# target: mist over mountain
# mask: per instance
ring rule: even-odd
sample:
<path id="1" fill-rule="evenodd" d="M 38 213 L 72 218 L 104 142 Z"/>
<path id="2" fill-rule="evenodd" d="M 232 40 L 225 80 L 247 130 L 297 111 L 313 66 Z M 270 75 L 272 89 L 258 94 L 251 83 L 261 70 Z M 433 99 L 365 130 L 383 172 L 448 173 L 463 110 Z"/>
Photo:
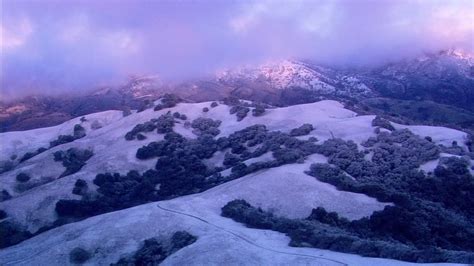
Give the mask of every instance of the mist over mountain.
<path id="1" fill-rule="evenodd" d="M 452 48 L 460 49 L 467 53 L 473 53 L 474 25 L 474 3 L 468 0 L 446 1 L 351 1 L 347 0 L 329 1 L 285 1 L 233 2 L 205 1 L 194 2 L 156 1 L 121 1 L 109 0 L 98 3 L 78 0 L 65 2 L 57 1 L 20 1 L 7 0 L 1 2 L 5 11 L 1 22 L 2 98 L 9 98 L 34 94 L 74 92 L 105 85 L 115 85 L 123 83 L 129 75 L 159 75 L 166 80 L 180 80 L 212 75 L 217 71 L 245 65 L 256 65 L 288 59 L 304 59 L 331 66 L 376 66 L 405 58 L 414 58 L 424 54 Z"/>

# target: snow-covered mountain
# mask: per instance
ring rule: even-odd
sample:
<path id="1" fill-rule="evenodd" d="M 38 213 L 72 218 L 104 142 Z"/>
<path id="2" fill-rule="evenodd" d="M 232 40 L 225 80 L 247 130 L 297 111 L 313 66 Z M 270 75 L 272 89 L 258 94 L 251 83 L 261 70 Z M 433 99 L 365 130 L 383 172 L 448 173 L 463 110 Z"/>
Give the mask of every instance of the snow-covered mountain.
<path id="1" fill-rule="evenodd" d="M 316 70 L 310 68 L 302 62 L 285 60 L 280 62 L 262 65 L 258 67 L 244 67 L 233 70 L 227 70 L 217 74 L 217 81 L 225 83 L 235 83 L 243 80 L 256 82 L 260 81 L 268 83 L 270 86 L 280 90 L 293 87 L 300 87 L 305 89 L 319 91 L 322 93 L 335 93 L 335 88 L 330 84 L 335 82 Z"/>
<path id="2" fill-rule="evenodd" d="M 453 50 L 449 50 L 392 63 L 374 68 L 363 68 L 345 69 L 324 67 L 314 63 L 292 60 L 286 60 L 259 65 L 245 66 L 224 70 L 207 77 L 177 82 L 165 82 L 158 76 L 132 77 L 123 86 L 101 88 L 82 95 L 52 97 L 31 97 L 11 102 L 0 103 L 0 131 L 22 130 L 55 125 L 77 116 L 95 112 L 113 109 L 120 110 L 129 108 L 134 109 L 141 108 L 150 101 L 155 100 L 165 93 L 174 93 L 192 102 L 219 100 L 231 96 L 281 106 L 318 101 L 322 99 L 330 99 L 359 102 L 368 99 L 383 97 L 392 100 L 407 100 L 424 101 L 451 106 L 470 112 L 474 112 L 474 68 L 472 55 Z M 461 126 L 465 128 L 474 127 L 474 116 L 470 113 L 465 115 L 472 118 L 464 119 Z M 390 110 L 386 113 L 402 114 L 396 110 Z"/>
<path id="3" fill-rule="evenodd" d="M 246 102 L 228 104 L 206 102 L 169 104 L 169 99 L 155 101 L 156 107 L 124 115 L 122 111 L 106 111 L 78 117 L 57 126 L 18 132 L 1 133 L 0 160 L 4 163 L 10 160 L 12 168 L 0 175 L 0 190 L 2 194 L 0 208 L 7 216 L 0 221 L 2 237 L 20 237 L 18 231 L 29 232 L 37 235 L 24 235 L 25 241 L 0 250 L 1 265 L 65 265 L 71 263 L 72 250 L 79 248 L 89 252 L 85 264 L 96 265 L 108 265 L 135 251 L 150 237 L 165 238 L 177 231 L 186 231 L 197 237 L 197 241 L 175 252 L 163 260 L 163 265 L 363 265 L 403 265 L 409 263 L 395 260 L 365 257 L 315 248 L 308 244 L 297 247 L 288 246 L 290 236 L 275 231 L 250 228 L 221 215 L 221 208 L 232 200 L 242 199 L 276 216 L 291 219 L 303 219 L 309 216 L 315 208 L 321 207 L 349 220 L 359 220 L 396 203 L 381 202 L 373 196 L 343 190 L 307 174 L 313 163 L 334 163 L 334 156 L 312 151 L 327 141 L 338 139 L 354 142 L 360 151 L 365 151 L 367 160 L 378 151 L 369 149 L 366 142 L 395 130 L 393 134 L 409 134 L 402 130 L 406 128 L 416 135 L 408 135 L 412 146 L 418 145 L 415 139 L 426 145 L 443 146 L 443 153 L 420 166 L 428 174 L 442 161 L 441 157 L 462 156 L 468 158 L 468 135 L 461 131 L 447 128 L 389 123 L 382 126 L 374 121 L 375 115 L 358 115 L 338 102 L 329 100 L 280 108 L 271 108 L 257 112 L 258 105 Z M 158 157 L 142 158 L 136 151 L 150 143 L 169 140 L 177 137 L 168 133 L 174 131 L 190 141 L 189 145 L 206 141 L 198 155 L 208 149 L 217 149 L 203 159 L 199 159 L 212 175 L 176 183 L 175 191 L 194 182 L 203 182 L 208 185 L 194 188 L 182 194 L 160 194 L 169 184 L 164 179 L 151 187 L 141 187 L 137 195 L 145 197 L 149 191 L 163 200 L 135 203 L 79 219 L 64 220 L 58 207 L 59 200 L 76 203 L 89 202 L 108 193 L 95 176 L 101 173 L 119 173 L 123 177 L 133 169 L 145 178 L 145 173 L 156 166 Z M 234 142 L 243 136 L 234 133 L 250 128 L 256 131 L 255 125 L 265 125 L 266 131 L 259 132 L 273 141 L 280 138 L 287 138 L 284 144 L 257 155 L 256 151 L 263 148 L 265 143 Z M 65 169 L 81 155 L 69 156 L 71 149 L 90 150 L 93 154 L 74 172 L 64 176 Z M 239 169 L 256 166 L 264 167 L 238 176 L 237 164 L 227 164 L 230 157 L 240 161 Z M 114 193 L 133 186 L 133 182 L 114 185 Z M 62 136 L 71 135 L 75 137 L 52 146 L 51 141 L 66 139 Z M 126 202 L 129 194 L 119 194 L 119 201 Z M 298 128 L 304 124 L 312 125 L 309 131 Z M 236 143 L 225 148 L 226 139 Z M 75 189 L 85 187 L 88 191 L 79 193 Z M 216 142 L 211 141 L 204 133 L 211 134 Z M 474 162 L 472 156 L 467 162 L 470 168 Z M 292 157 L 293 152 L 300 155 L 298 160 Z M 253 139 L 246 133 L 245 141 Z M 24 159 L 29 152 L 34 156 Z M 295 146 L 300 140 L 302 147 Z M 154 124 L 151 130 L 144 129 Z M 214 146 L 224 145 L 221 149 Z M 455 143 L 456 147 L 448 149 Z"/>

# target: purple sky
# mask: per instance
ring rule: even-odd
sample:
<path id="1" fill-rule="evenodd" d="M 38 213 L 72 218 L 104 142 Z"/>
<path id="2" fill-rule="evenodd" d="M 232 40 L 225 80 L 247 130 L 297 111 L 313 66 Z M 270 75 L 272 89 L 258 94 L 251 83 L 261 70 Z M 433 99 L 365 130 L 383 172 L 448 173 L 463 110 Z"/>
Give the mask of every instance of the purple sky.
<path id="1" fill-rule="evenodd" d="M 255 64 L 289 58 L 303 58 L 336 65 L 374 65 L 448 48 L 458 48 L 470 53 L 474 52 L 474 0 L 356 0 L 266 1 L 204 1 L 103 0 L 99 1 L 53 0 L 0 0 L 2 9 L 0 49 L 1 47 L 1 96 L 8 97 L 33 92 L 38 93 L 81 89 L 123 80 L 130 74 L 158 74 L 166 79 L 183 79 L 208 74 L 220 69 L 247 64 Z"/>

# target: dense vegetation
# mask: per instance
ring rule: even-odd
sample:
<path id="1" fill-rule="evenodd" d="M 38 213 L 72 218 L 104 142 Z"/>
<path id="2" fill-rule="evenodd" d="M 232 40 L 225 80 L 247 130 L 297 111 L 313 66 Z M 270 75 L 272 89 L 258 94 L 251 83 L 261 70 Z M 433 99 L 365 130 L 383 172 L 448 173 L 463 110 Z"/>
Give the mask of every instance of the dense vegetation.
<path id="1" fill-rule="evenodd" d="M 304 124 L 300 126 L 300 127 L 292 129 L 290 132 L 290 135 L 293 136 L 300 136 L 307 135 L 313 130 L 314 130 L 313 126 L 310 124 Z"/>
<path id="2" fill-rule="evenodd" d="M 363 143 L 366 151 L 359 151 L 355 142 L 331 139 L 317 146 L 317 152 L 327 156 L 329 164 L 313 164 L 307 173 L 323 181 L 335 185 L 338 189 L 366 194 L 382 201 L 395 203 L 375 212 L 370 217 L 352 221 L 340 217 L 335 213 L 329 213 L 321 208 L 315 209 L 307 220 L 292 220 L 273 216 L 242 201 L 230 202 L 223 210 L 223 215 L 244 223 L 251 227 L 276 230 L 288 234 L 292 240 L 291 245 L 306 245 L 368 256 L 384 257 L 419 262 L 441 262 L 445 261 L 470 263 L 474 262 L 474 208 L 472 204 L 474 197 L 474 178 L 468 170 L 468 162 L 465 158 L 451 157 L 442 158 L 433 173 L 427 174 L 417 169 L 422 163 L 438 158 L 440 148 L 427 139 L 421 138 L 406 130 L 395 130 L 391 133 L 383 132 Z"/>
<path id="3" fill-rule="evenodd" d="M 179 97 L 173 94 L 166 94 L 161 97 L 161 102 L 154 107 L 154 111 L 158 111 L 167 108 L 171 108 L 175 106 L 176 106 L 176 104 L 182 101 Z"/>
<path id="4" fill-rule="evenodd" d="M 389 116 L 391 120 L 398 120 L 402 119 L 406 122 L 410 121 L 414 123 L 418 123 L 438 125 L 442 125 L 450 127 L 454 127 L 474 130 L 474 112 L 468 110 L 450 105 L 445 105 L 443 104 L 425 100 L 406 100 L 386 98 L 369 98 L 361 100 L 360 104 L 363 105 L 368 112 Z"/>
<path id="5" fill-rule="evenodd" d="M 162 141 L 152 142 L 138 149 L 136 155 L 139 160 L 157 159 L 155 168 L 148 170 L 141 174 L 136 171 L 131 171 L 125 175 L 114 173 L 98 174 L 94 180 L 94 184 L 98 186 L 97 195 L 92 192 L 82 193 L 86 184 L 80 183 L 75 186 L 74 193 L 83 195 L 82 200 L 59 200 L 56 205 L 56 211 L 60 217 L 71 217 L 82 218 L 129 207 L 153 201 L 168 199 L 192 193 L 196 193 L 262 169 L 303 161 L 304 157 L 317 151 L 317 146 L 311 141 L 303 141 L 281 132 L 269 132 L 264 125 L 254 125 L 233 133 L 226 137 L 214 138 L 219 131 L 220 121 L 203 118 L 199 118 L 190 123 L 198 137 L 194 139 L 187 139 L 175 132 L 166 133 Z M 221 171 L 225 168 L 217 167 L 209 167 L 202 161 L 212 157 L 216 151 L 227 151 L 224 161 L 224 166 L 231 167 L 231 174 L 222 177 Z M 275 160 L 264 162 L 255 162 L 249 165 L 242 163 L 248 159 L 258 157 L 268 152 L 272 152 Z M 251 152 L 249 147 L 254 147 Z"/>
<path id="6" fill-rule="evenodd" d="M 50 148 L 67 143 L 71 142 L 77 139 L 84 138 L 82 137 L 86 136 L 86 132 L 84 128 L 79 124 L 76 124 L 74 127 L 73 131 L 73 135 L 59 135 L 57 139 L 50 142 Z"/>
<path id="7" fill-rule="evenodd" d="M 144 240 L 140 248 L 132 255 L 121 258 L 117 263 L 110 265 L 115 265 L 119 266 L 126 265 L 157 265 L 159 264 L 172 254 L 185 247 L 194 243 L 198 238 L 185 231 L 178 231 L 173 234 L 169 240 L 162 240 L 155 238 L 151 238 Z"/>
<path id="8" fill-rule="evenodd" d="M 222 216 L 227 217 L 253 228 L 273 230 L 284 233 L 291 238 L 290 246 L 308 246 L 342 252 L 359 254 L 364 256 L 381 257 L 416 262 L 449 262 L 472 263 L 474 260 L 474 253 L 468 252 L 447 250 L 431 246 L 422 246 L 418 247 L 402 241 L 374 233 L 369 228 L 365 227 L 366 219 L 350 222 L 348 220 L 341 218 L 335 213 L 328 213 L 322 208 L 314 209 L 311 215 L 305 219 L 291 219 L 275 216 L 258 208 L 252 206 L 244 200 L 234 200 L 225 205 L 222 209 Z"/>
<path id="9" fill-rule="evenodd" d="M 62 177 L 73 174 L 79 171 L 93 155 L 93 151 L 86 149 L 70 148 L 65 151 L 57 151 L 53 154 L 54 156 L 54 160 L 62 162 L 62 165 L 67 169 L 59 176 Z"/>
<path id="10" fill-rule="evenodd" d="M 178 115 L 178 119 L 186 118 L 177 113 L 177 115 L 173 114 L 172 116 L 171 111 L 167 113 L 162 115 L 157 118 L 154 118 L 146 122 L 141 124 L 137 124 L 132 130 L 126 133 L 125 139 L 130 141 L 136 139 L 142 140 L 147 138 L 142 133 L 146 132 L 150 132 L 156 130 L 158 134 L 163 134 L 168 133 L 172 131 L 175 124 L 175 119 Z"/>
<path id="11" fill-rule="evenodd" d="M 45 148 L 43 147 L 39 148 L 35 151 L 25 153 L 19 160 L 20 163 L 30 159 L 37 155 L 42 153 L 53 147 L 72 142 L 85 136 L 86 136 L 86 132 L 84 128 L 80 124 L 76 124 L 73 129 L 73 134 L 71 135 L 60 135 L 54 140 L 50 142 L 49 148 Z"/>

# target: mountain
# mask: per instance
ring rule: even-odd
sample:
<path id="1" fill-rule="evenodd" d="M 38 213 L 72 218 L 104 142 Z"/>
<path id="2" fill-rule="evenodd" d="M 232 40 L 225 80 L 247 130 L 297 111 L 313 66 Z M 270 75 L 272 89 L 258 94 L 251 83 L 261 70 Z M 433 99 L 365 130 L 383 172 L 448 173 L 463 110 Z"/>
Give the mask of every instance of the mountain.
<path id="1" fill-rule="evenodd" d="M 344 107 L 342 103 L 330 100 L 284 107 L 275 107 L 234 99 L 217 102 L 188 103 L 168 95 L 149 104 L 147 108 L 126 113 L 112 110 L 78 117 L 56 126 L 16 132 L 1 133 L 0 161 L 11 166 L 1 174 L 0 256 L 4 265 L 125 264 L 136 264 L 162 261 L 163 265 L 281 264 L 354 265 L 406 265 L 407 261 L 474 263 L 472 240 L 474 227 L 471 202 L 474 158 L 471 136 L 462 131 L 441 127 L 397 124 L 373 115 L 360 115 Z"/>
<path id="2" fill-rule="evenodd" d="M 164 82 L 157 76 L 133 77 L 123 86 L 98 89 L 80 95 L 52 97 L 31 97 L 7 103 L 0 103 L 0 131 L 22 130 L 55 125 L 75 117 L 95 112 L 113 109 L 118 110 L 138 109 L 142 108 L 165 93 L 173 93 L 192 102 L 219 100 L 229 97 L 234 97 L 279 106 L 314 102 L 324 99 L 330 99 L 352 103 L 358 112 L 365 111 L 387 116 L 396 121 L 407 123 L 417 123 L 421 122 L 470 130 L 474 130 L 474 60 L 472 56 L 461 53 L 455 49 L 392 63 L 374 68 L 357 68 L 351 69 L 324 67 L 308 61 L 287 60 L 255 66 L 247 66 L 221 71 L 212 76 L 178 82 Z"/>
<path id="3" fill-rule="evenodd" d="M 441 104 L 445 104 L 465 109 L 471 112 L 474 111 L 474 73 L 474 58 L 471 56 L 464 55 L 454 50 L 444 51 L 437 54 L 430 54 L 411 60 L 407 60 L 391 64 L 360 74 L 363 81 L 379 93 L 383 97 L 405 100 L 411 100 L 415 99 L 419 101 L 427 100 Z"/>

